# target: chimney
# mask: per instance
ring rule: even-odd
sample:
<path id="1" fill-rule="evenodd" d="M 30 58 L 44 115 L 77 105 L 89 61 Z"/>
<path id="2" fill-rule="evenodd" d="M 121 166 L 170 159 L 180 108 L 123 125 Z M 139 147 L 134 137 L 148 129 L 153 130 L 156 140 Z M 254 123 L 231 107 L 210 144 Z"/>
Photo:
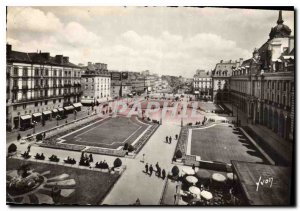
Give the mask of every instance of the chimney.
<path id="1" fill-rule="evenodd" d="M 10 44 L 6 44 L 6 51 L 7 59 L 10 55 L 12 50 L 12 46 Z"/>
<path id="2" fill-rule="evenodd" d="M 101 63 L 95 63 L 95 68 L 97 69 L 101 69 Z"/>
<path id="3" fill-rule="evenodd" d="M 240 58 L 239 61 L 239 65 L 242 65 L 243 61 L 243 58 Z"/>
<path id="4" fill-rule="evenodd" d="M 290 37 L 289 38 L 289 44 L 288 53 L 290 53 L 294 48 L 294 37 L 292 36 Z"/>
<path id="5" fill-rule="evenodd" d="M 220 63 L 223 63 L 223 60 L 221 60 Z"/>
<path id="6" fill-rule="evenodd" d="M 59 64 L 63 64 L 63 55 L 56 55 L 55 57 L 55 61 Z"/>
<path id="7" fill-rule="evenodd" d="M 65 63 L 69 63 L 69 57 L 63 57 L 63 62 Z"/>
<path id="8" fill-rule="evenodd" d="M 44 59 L 48 61 L 49 61 L 50 57 L 50 53 L 46 52 L 45 53 L 41 53 L 42 57 L 46 58 Z"/>

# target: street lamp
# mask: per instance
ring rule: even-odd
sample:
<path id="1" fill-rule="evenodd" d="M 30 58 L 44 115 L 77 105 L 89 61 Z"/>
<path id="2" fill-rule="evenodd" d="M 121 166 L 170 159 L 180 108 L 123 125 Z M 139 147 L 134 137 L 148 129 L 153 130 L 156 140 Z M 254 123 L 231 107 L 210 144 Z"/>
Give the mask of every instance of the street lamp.
<path id="1" fill-rule="evenodd" d="M 57 123 L 57 127 L 59 124 L 60 115 L 57 115 L 56 117 Z"/>
<path id="2" fill-rule="evenodd" d="M 33 134 L 35 134 L 35 126 L 37 122 L 35 121 L 33 121 Z"/>
<path id="3" fill-rule="evenodd" d="M 74 110 L 74 120 L 76 120 L 77 112 L 77 110 Z"/>
<path id="4" fill-rule="evenodd" d="M 239 126 L 238 112 L 238 110 L 239 104 L 236 104 L 237 114 L 237 126 Z"/>

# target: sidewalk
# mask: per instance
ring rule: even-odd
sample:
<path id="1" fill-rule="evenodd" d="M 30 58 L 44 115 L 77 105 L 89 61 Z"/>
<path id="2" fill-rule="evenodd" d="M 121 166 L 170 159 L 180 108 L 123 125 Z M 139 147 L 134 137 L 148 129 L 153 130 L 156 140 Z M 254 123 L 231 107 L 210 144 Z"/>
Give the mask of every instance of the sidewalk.
<path id="1" fill-rule="evenodd" d="M 174 141 L 174 135 L 180 133 L 180 127 L 169 123 L 165 123 L 159 127 L 135 159 L 128 159 L 126 162 L 127 169 L 114 187 L 104 200 L 102 204 L 119 205 L 127 205 L 132 204 L 139 198 L 142 205 L 159 205 L 160 198 L 163 190 L 165 181 L 160 178 L 156 177 L 154 171 L 151 177 L 143 172 L 145 164 L 140 162 L 142 158 L 143 154 L 145 154 L 145 160 L 149 165 L 152 164 L 155 171 L 155 165 L 157 161 L 161 168 L 166 170 L 167 175 L 173 166 L 172 161 L 173 154 L 176 146 L 177 141 Z M 172 144 L 165 143 L 165 137 L 171 135 L 173 139 Z"/>
<path id="2" fill-rule="evenodd" d="M 257 124 L 253 124 L 247 123 L 247 119 L 246 115 L 243 111 L 239 110 L 238 115 L 239 113 L 239 120 L 241 120 L 241 125 L 243 126 L 247 126 L 252 130 L 268 144 L 275 151 L 281 156 L 285 159 L 290 162 L 292 160 L 292 156 L 293 148 L 292 143 L 287 141 L 280 137 L 272 131 L 264 126 Z M 232 110 L 231 104 L 224 104 L 225 106 L 231 110 Z M 236 108 L 234 108 L 233 115 L 234 116 L 236 116 Z"/>

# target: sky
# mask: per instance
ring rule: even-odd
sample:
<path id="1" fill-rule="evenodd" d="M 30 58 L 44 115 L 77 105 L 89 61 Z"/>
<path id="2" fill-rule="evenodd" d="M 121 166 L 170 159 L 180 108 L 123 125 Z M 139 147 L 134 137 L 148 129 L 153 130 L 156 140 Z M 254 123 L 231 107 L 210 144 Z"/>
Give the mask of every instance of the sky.
<path id="1" fill-rule="evenodd" d="M 153 73 L 188 77 L 192 77 L 197 69 L 211 70 L 219 60 L 237 60 L 241 58 L 247 59 L 251 57 L 254 48 L 259 48 L 268 38 L 271 27 L 275 27 L 278 16 L 278 10 L 231 9 L 225 8 L 156 7 L 62 7 L 8 7 L 7 20 L 7 43 L 12 44 L 12 49 L 17 51 L 32 52 L 50 52 L 51 56 L 62 54 L 69 57 L 71 62 L 76 64 L 81 63 L 94 62 L 107 63 L 109 70 L 120 70 L 138 71 L 149 70 Z M 284 24 L 289 25 L 294 35 L 294 11 L 283 11 Z"/>

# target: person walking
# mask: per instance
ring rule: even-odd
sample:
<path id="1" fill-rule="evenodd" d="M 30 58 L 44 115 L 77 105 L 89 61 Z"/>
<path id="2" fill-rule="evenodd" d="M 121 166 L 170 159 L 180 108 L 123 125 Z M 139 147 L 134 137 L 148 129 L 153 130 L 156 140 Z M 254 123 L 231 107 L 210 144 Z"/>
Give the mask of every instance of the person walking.
<path id="1" fill-rule="evenodd" d="M 168 140 L 168 136 L 166 136 L 166 143 L 170 142 Z"/>
<path id="2" fill-rule="evenodd" d="M 162 179 L 164 180 L 166 176 L 166 173 L 164 168 L 162 171 Z"/>
<path id="3" fill-rule="evenodd" d="M 21 138 L 20 132 L 19 134 L 18 132 L 17 140 L 19 141 Z"/>
<path id="4" fill-rule="evenodd" d="M 31 144 L 29 144 L 27 148 L 28 149 L 28 153 L 29 153 L 31 148 Z"/>
<path id="5" fill-rule="evenodd" d="M 160 177 L 161 175 L 161 171 L 160 167 L 158 167 L 157 172 L 157 177 Z"/>
<path id="6" fill-rule="evenodd" d="M 155 166 L 156 166 L 156 171 L 158 171 L 159 167 L 158 161 Z"/>
<path id="7" fill-rule="evenodd" d="M 195 164 L 194 165 L 193 163 L 192 168 L 195 172 Z"/>
<path id="8" fill-rule="evenodd" d="M 89 162 L 93 162 L 93 157 L 91 153 L 89 156 Z"/>
<path id="9" fill-rule="evenodd" d="M 169 139 L 169 143 L 170 145 L 172 141 L 172 137 L 170 135 Z"/>
<path id="10" fill-rule="evenodd" d="M 146 174 L 148 174 L 148 170 L 149 166 L 148 168 L 148 163 L 147 162 L 145 166 L 145 170 Z"/>
<path id="11" fill-rule="evenodd" d="M 153 170 L 152 163 L 149 168 L 150 178 L 152 176 Z"/>

